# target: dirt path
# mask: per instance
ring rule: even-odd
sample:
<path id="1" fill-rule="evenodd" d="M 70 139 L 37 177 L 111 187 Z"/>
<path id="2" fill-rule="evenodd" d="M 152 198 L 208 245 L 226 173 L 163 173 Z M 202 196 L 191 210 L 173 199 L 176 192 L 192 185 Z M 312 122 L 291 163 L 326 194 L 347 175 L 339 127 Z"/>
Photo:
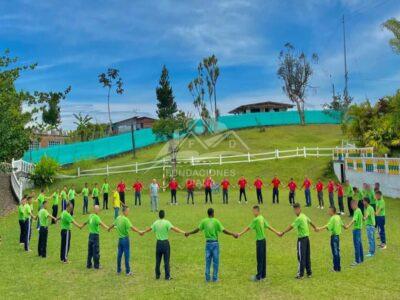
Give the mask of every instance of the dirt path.
<path id="1" fill-rule="evenodd" d="M 6 174 L 0 174 L 0 216 L 3 216 L 7 214 L 16 208 L 16 204 L 17 204 L 16 200 L 12 192 L 11 187 L 10 179 L 10 175 Z"/>

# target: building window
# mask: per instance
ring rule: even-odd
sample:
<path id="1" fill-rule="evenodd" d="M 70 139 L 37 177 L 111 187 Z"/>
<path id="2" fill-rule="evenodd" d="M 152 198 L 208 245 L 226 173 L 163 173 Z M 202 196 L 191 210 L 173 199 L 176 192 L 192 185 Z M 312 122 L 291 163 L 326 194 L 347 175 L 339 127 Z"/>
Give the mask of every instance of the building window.
<path id="1" fill-rule="evenodd" d="M 35 150 L 40 148 L 40 145 L 38 140 L 34 140 L 36 141 L 31 141 L 30 145 L 29 146 L 29 150 Z"/>
<path id="2" fill-rule="evenodd" d="M 256 113 L 260 112 L 260 108 L 253 108 L 251 109 L 250 110 L 251 113 Z"/>
<path id="3" fill-rule="evenodd" d="M 57 140 L 49 140 L 48 143 L 48 147 L 51 147 L 61 145 L 61 141 Z"/>

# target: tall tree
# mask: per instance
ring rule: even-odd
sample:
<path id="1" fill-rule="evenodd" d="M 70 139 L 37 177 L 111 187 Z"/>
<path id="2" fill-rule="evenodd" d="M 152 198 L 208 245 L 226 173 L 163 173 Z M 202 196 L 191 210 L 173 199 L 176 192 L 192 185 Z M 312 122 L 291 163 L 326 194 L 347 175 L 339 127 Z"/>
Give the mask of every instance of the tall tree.
<path id="1" fill-rule="evenodd" d="M 86 114 L 87 115 L 82 115 L 81 111 L 77 114 L 73 113 L 75 120 L 73 123 L 77 126 L 76 130 L 78 134 L 80 137 L 81 142 L 88 140 L 88 128 L 91 124 L 92 117 Z"/>
<path id="2" fill-rule="evenodd" d="M 208 93 L 210 102 L 211 111 L 214 111 L 214 116 L 216 121 L 218 119 L 219 113 L 217 106 L 217 101 L 216 86 L 220 71 L 218 65 L 217 66 L 218 60 L 214 54 L 210 56 L 203 59 L 203 64 L 206 71 L 206 80 L 208 89 Z M 213 108 L 212 101 L 212 97 L 214 102 L 214 106 Z"/>
<path id="3" fill-rule="evenodd" d="M 286 43 L 284 47 L 285 49 L 280 52 L 279 59 L 279 64 L 277 72 L 278 77 L 282 79 L 284 83 L 283 90 L 291 101 L 296 104 L 301 124 L 305 126 L 305 115 L 304 110 L 306 91 L 309 86 L 309 82 L 313 72 L 311 63 L 317 63 L 318 59 L 317 54 L 313 53 L 309 61 L 304 52 L 297 52 L 293 46 L 289 43 Z"/>
<path id="4" fill-rule="evenodd" d="M 323 106 L 324 110 L 329 114 L 335 114 L 335 116 L 338 116 L 342 125 L 346 123 L 347 121 L 348 115 L 348 111 L 353 99 L 352 97 L 343 97 L 340 95 L 334 95 L 331 102 L 329 103 L 325 103 Z"/>
<path id="5" fill-rule="evenodd" d="M 52 127 L 56 128 L 60 125 L 61 121 L 60 108 L 60 101 L 65 99 L 67 95 L 71 90 L 71 85 L 63 92 L 34 92 L 35 97 L 39 98 L 43 102 L 48 103 L 43 108 L 42 117 L 42 121 L 46 124 Z"/>
<path id="6" fill-rule="evenodd" d="M 112 132 L 112 123 L 110 105 L 110 97 L 112 89 L 115 88 L 115 92 L 118 94 L 122 94 L 124 92 L 122 79 L 119 74 L 119 69 L 109 68 L 106 73 L 102 73 L 98 75 L 99 83 L 101 83 L 107 90 L 107 102 L 108 110 L 109 122 L 110 126 L 109 131 L 110 135 Z"/>
<path id="7" fill-rule="evenodd" d="M 177 105 L 174 99 L 172 88 L 170 84 L 168 71 L 165 64 L 162 69 L 161 76 L 160 75 L 159 85 L 156 89 L 156 96 L 158 101 L 157 106 L 157 112 L 158 118 L 163 119 L 171 118 L 177 111 Z"/>
<path id="8" fill-rule="evenodd" d="M 394 36 L 389 42 L 392 48 L 396 53 L 400 54 L 400 21 L 395 18 L 392 18 L 383 23 L 383 27 L 392 32 Z"/>

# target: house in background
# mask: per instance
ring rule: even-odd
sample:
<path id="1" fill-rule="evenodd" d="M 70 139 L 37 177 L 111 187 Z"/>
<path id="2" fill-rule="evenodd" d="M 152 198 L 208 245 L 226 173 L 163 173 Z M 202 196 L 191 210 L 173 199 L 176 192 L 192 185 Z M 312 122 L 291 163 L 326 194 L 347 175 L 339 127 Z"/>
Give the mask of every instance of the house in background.
<path id="1" fill-rule="evenodd" d="M 252 103 L 239 106 L 229 112 L 231 114 L 245 114 L 249 113 L 268 112 L 279 112 L 286 111 L 294 107 L 294 105 L 285 103 L 268 101 L 264 102 Z"/>
<path id="2" fill-rule="evenodd" d="M 130 118 L 116 122 L 112 124 L 112 128 L 113 134 L 117 134 L 126 132 L 131 131 L 132 124 L 134 130 L 139 130 L 147 128 L 152 128 L 153 124 L 155 120 L 154 118 L 143 116 L 136 116 L 131 118 Z"/>
<path id="3" fill-rule="evenodd" d="M 51 130 L 47 132 L 35 132 L 34 134 L 35 138 L 31 141 L 30 147 L 30 150 L 35 149 L 51 147 L 65 144 L 65 140 L 66 140 L 68 136 L 67 132 L 60 130 Z"/>

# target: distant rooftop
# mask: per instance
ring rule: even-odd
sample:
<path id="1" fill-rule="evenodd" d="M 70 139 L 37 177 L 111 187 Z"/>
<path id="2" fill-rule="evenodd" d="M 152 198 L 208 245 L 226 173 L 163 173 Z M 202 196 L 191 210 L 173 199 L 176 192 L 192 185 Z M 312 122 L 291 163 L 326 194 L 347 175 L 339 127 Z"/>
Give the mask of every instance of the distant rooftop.
<path id="1" fill-rule="evenodd" d="M 245 104 L 237 107 L 229 112 L 231 114 L 251 113 L 260 112 L 281 111 L 285 111 L 294 107 L 294 105 L 286 103 L 269 101 L 264 101 L 266 102 L 261 102 Z"/>

